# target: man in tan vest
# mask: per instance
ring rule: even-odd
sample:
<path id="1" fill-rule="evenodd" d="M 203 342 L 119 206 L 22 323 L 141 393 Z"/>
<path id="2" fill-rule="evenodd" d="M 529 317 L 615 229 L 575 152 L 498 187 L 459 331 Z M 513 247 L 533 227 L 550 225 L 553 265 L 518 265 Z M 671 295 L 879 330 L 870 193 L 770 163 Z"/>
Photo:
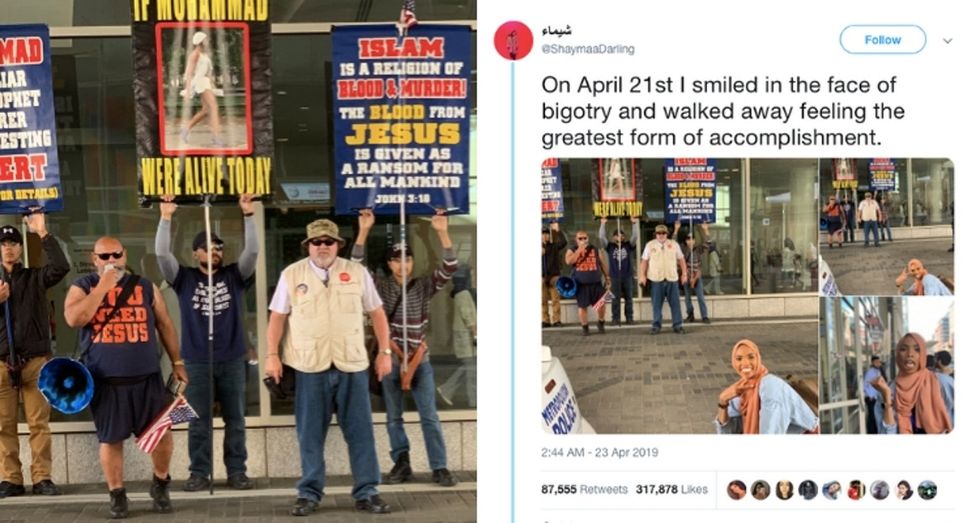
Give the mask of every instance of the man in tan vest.
<path id="1" fill-rule="evenodd" d="M 368 376 L 369 361 L 364 341 L 364 313 L 371 317 L 374 334 L 381 347 L 390 347 L 388 322 L 381 301 L 369 272 L 361 265 L 338 257 L 338 252 L 345 242 L 334 222 L 322 218 L 307 225 L 307 238 L 301 243 L 308 251 L 309 257 L 292 264 L 283 270 L 270 305 L 266 374 L 279 382 L 284 363 L 296 370 L 295 414 L 301 461 L 302 477 L 297 484 L 298 495 L 291 512 L 295 516 L 307 516 L 315 511 L 322 497 L 326 479 L 324 448 L 327 428 L 336 407 L 338 421 L 348 447 L 354 483 L 352 495 L 356 501 L 355 509 L 377 514 L 390 512 L 389 507 L 378 494 L 377 486 L 380 481 L 380 470 L 375 448 L 368 383 L 369 379 L 381 379 L 392 371 L 391 349 L 379 352 L 376 361 L 376 376 Z"/>
<path id="2" fill-rule="evenodd" d="M 679 244 L 668 237 L 668 226 L 661 224 L 655 227 L 655 239 L 647 243 L 642 254 L 638 277 L 641 287 L 649 281 L 651 286 L 651 297 L 653 309 L 653 318 L 651 334 L 658 334 L 661 328 L 663 302 L 666 297 L 670 306 L 673 332 L 684 335 L 680 305 L 678 278 L 679 271 L 680 285 L 685 285 L 687 281 L 686 264 Z"/>

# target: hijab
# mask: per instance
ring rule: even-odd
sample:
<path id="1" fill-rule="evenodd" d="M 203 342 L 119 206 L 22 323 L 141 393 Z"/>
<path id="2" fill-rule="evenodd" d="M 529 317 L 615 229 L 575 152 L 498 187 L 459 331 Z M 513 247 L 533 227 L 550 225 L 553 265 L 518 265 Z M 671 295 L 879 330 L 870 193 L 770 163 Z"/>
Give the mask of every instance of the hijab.
<path id="1" fill-rule="evenodd" d="M 732 347 L 731 362 L 733 369 L 742 377 L 725 391 L 737 393 L 741 400 L 739 409 L 743 422 L 743 434 L 759 434 L 761 400 L 759 394 L 759 387 L 762 377 L 769 373 L 767 369 L 762 363 L 759 349 L 755 343 L 747 339 L 741 339 Z M 748 376 L 742 375 L 737 365 L 736 358 L 736 352 L 741 348 L 748 348 L 756 356 L 756 368 L 752 375 Z"/>
<path id="2" fill-rule="evenodd" d="M 925 268 L 922 264 L 918 259 L 913 259 L 909 261 L 909 265 L 912 265 L 913 262 L 918 264 L 920 268 L 920 272 L 921 276 L 914 276 L 914 295 L 919 296 L 924 296 L 924 286 L 923 282 L 924 276 L 928 273 Z"/>
<path id="3" fill-rule="evenodd" d="M 904 365 L 898 364 L 898 374 L 895 380 L 896 393 L 894 401 L 897 414 L 898 433 L 909 434 L 913 432 L 912 417 L 914 411 L 916 427 L 930 434 L 946 433 L 952 430 L 952 423 L 945 408 L 938 379 L 926 366 L 926 345 L 924 340 L 918 333 L 907 333 L 899 341 L 895 351 L 907 339 L 912 341 L 919 347 L 919 365 L 918 370 L 911 372 L 905 370 Z"/>

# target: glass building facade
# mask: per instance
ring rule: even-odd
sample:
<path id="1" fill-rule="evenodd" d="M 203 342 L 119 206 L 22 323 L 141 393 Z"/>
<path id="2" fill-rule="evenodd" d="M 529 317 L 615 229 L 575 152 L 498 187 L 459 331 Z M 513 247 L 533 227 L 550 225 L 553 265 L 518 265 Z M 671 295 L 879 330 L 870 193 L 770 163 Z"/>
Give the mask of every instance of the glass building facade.
<path id="1" fill-rule="evenodd" d="M 137 202 L 130 3 L 113 0 L 9 0 L 4 2 L 4 23 L 45 23 L 51 27 L 52 64 L 64 212 L 48 215 L 49 230 L 61 241 L 73 267 L 70 275 L 50 292 L 52 331 L 58 356 L 77 355 L 77 331 L 64 324 L 63 301 L 72 280 L 91 271 L 90 255 L 94 241 L 105 234 L 118 237 L 126 248 L 131 271 L 147 276 L 163 288 L 171 315 L 179 322 L 176 299 L 161 278 L 152 249 L 160 211 L 140 207 Z M 355 233 L 356 217 L 334 217 L 330 195 L 320 201 L 296 200 L 290 189 L 295 184 L 316 184 L 331 187 L 334 179 L 330 28 L 337 23 L 395 22 L 402 4 L 400 0 L 365 2 L 353 0 L 270 0 L 272 28 L 273 124 L 275 135 L 273 191 L 256 213 L 261 250 L 254 286 L 247 290 L 245 319 L 250 360 L 247 389 L 247 423 L 249 427 L 293 424 L 291 402 L 273 402 L 261 382 L 265 369 L 267 305 L 284 266 L 305 256 L 300 246 L 307 223 L 319 218 L 334 218 L 351 247 Z M 449 232 L 463 269 L 471 271 L 474 290 L 477 282 L 476 223 L 476 48 L 473 44 L 471 92 L 470 214 L 451 216 Z M 431 307 L 428 343 L 438 385 L 461 365 L 452 348 L 453 306 L 448 287 L 435 296 Z M 409 217 L 407 236 L 415 254 L 415 274 L 434 270 L 439 261 L 439 243 L 424 217 Z M 191 239 L 204 227 L 203 208 L 183 204 L 173 220 L 173 250 L 181 264 L 192 265 Z M 476 0 L 452 0 L 427 4 L 418 14 L 422 21 L 468 25 L 475 43 Z M 226 242 L 226 262 L 237 260 L 243 241 L 241 210 L 236 206 L 215 206 L 211 213 L 213 230 Z M 397 218 L 380 217 L 368 241 L 368 268 L 376 275 L 384 273 L 383 249 L 399 234 Z M 443 420 L 476 421 L 476 404 L 470 404 L 460 386 L 451 406 L 440 406 Z M 88 412 L 70 417 L 52 412 L 52 432 L 91 431 Z M 43 258 L 37 236 L 26 235 L 25 256 L 29 265 Z M 384 421 L 383 403 L 374 398 L 375 423 Z M 0 223 L 21 224 L 15 217 L 2 217 Z"/>
<path id="2" fill-rule="evenodd" d="M 814 292 L 818 214 L 816 189 L 819 169 L 818 159 L 716 159 L 716 222 L 710 226 L 710 233 L 718 248 L 722 269 L 722 293 L 736 295 Z M 571 159 L 560 161 L 565 211 L 561 226 L 567 235 L 582 228 L 594 236 L 599 224 L 592 212 L 592 159 Z M 643 179 L 643 216 L 641 222 L 641 237 L 637 243 L 638 257 L 645 242 L 652 239 L 655 226 L 665 220 L 664 159 L 637 159 Z M 610 234 L 618 228 L 629 232 L 629 221 L 610 219 L 606 232 Z M 783 277 L 784 259 L 787 267 L 792 267 L 794 277 Z M 688 234 L 686 224 L 681 234 Z"/>

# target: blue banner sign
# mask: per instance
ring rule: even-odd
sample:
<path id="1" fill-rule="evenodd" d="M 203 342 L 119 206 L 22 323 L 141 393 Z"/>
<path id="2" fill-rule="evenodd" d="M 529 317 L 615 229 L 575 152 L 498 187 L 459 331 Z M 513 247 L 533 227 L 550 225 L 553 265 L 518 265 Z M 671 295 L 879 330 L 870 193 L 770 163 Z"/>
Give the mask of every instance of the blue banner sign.
<path id="1" fill-rule="evenodd" d="M 715 223 L 717 181 L 716 164 L 715 159 L 699 158 L 676 158 L 665 160 L 665 206 L 666 212 L 665 221 L 669 223 L 680 221 L 691 221 L 697 223 Z"/>
<path id="2" fill-rule="evenodd" d="M 470 125 L 471 35 L 468 26 L 418 24 L 401 37 L 394 24 L 381 25 L 335 26 L 332 34 L 335 155 L 335 214 L 356 214 L 359 209 L 372 208 L 376 214 L 399 214 L 402 201 L 407 214 L 432 214 L 435 209 L 444 209 L 450 214 L 469 214 L 469 145 Z"/>
<path id="3" fill-rule="evenodd" d="M 896 188 L 897 171 L 894 159 L 890 158 L 872 158 L 869 164 L 869 186 L 872 191 L 894 191 Z"/>
<path id="4" fill-rule="evenodd" d="M 64 210 L 60 183 L 60 171 L 57 152 L 55 114 L 52 90 L 51 60 L 48 27 L 43 24 L 0 26 L 0 214 L 26 214 L 37 208 L 47 213 Z"/>

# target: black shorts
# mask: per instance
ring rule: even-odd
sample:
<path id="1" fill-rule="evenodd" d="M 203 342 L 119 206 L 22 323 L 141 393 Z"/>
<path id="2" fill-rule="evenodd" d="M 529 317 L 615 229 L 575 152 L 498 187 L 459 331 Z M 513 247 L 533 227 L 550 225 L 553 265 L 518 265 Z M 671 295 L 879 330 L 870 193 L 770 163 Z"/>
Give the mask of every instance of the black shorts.
<path id="1" fill-rule="evenodd" d="M 605 292 L 604 286 L 600 283 L 578 283 L 577 286 L 576 298 L 577 306 L 580 308 L 588 308 L 590 307 L 602 298 Z"/>
<path id="2" fill-rule="evenodd" d="M 172 400 L 166 390 L 160 372 L 148 376 L 123 379 L 117 378 L 96 379 L 94 394 L 90 405 L 92 411 L 99 443 L 114 443 L 124 441 L 132 434 L 139 435 Z"/>

